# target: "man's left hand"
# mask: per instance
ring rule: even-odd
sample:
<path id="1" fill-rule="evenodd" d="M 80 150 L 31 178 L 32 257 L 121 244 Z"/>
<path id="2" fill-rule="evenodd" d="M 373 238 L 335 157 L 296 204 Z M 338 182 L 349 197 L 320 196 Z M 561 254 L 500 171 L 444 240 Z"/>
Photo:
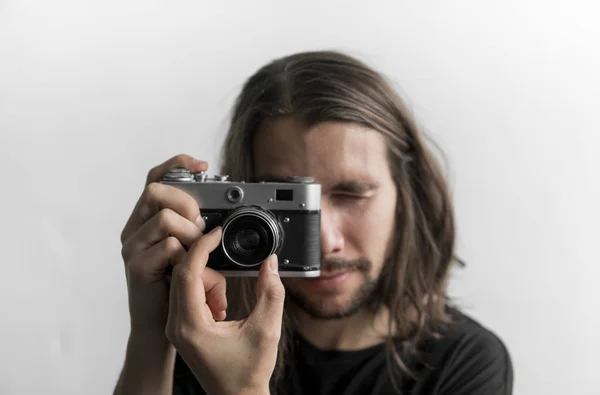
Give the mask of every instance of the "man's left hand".
<path id="1" fill-rule="evenodd" d="M 207 298 L 226 299 L 223 279 L 215 280 L 221 274 L 206 266 L 209 255 L 220 244 L 222 232 L 220 227 L 201 237 L 194 243 L 185 257 L 174 266 L 172 275 L 169 302 L 169 311 L 166 329 L 166 335 L 190 368 L 206 392 L 211 395 L 269 394 L 269 381 L 275 367 L 278 345 L 281 334 L 282 320 L 285 292 L 277 270 L 278 266 L 277 256 L 273 255 L 263 262 L 258 278 L 257 289 L 257 304 L 248 318 L 240 321 L 219 321 L 225 317 L 211 310 L 206 302 Z"/>

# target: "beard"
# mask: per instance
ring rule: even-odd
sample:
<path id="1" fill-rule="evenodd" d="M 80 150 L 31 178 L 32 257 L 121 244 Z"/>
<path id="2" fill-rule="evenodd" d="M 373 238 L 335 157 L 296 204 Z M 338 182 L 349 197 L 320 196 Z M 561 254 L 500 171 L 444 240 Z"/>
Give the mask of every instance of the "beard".
<path id="1" fill-rule="evenodd" d="M 348 271 L 357 271 L 364 274 L 365 279 L 347 302 L 335 309 L 328 309 L 317 301 L 312 300 L 299 290 L 292 287 L 286 287 L 287 294 L 292 303 L 313 318 L 322 320 L 339 319 L 345 318 L 353 315 L 367 305 L 368 305 L 372 298 L 377 285 L 378 280 L 370 277 L 369 275 L 372 264 L 367 258 L 360 258 L 355 260 L 327 260 L 321 264 L 321 271 L 335 271 L 339 270 Z"/>

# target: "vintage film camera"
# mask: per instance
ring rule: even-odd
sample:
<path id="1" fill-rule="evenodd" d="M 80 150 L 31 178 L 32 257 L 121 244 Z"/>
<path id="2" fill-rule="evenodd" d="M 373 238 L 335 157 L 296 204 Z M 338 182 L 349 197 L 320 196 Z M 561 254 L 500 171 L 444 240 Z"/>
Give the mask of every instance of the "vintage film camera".
<path id="1" fill-rule="evenodd" d="M 278 255 L 280 277 L 318 277 L 320 273 L 320 216 L 321 186 L 308 177 L 290 177 L 281 182 L 269 182 L 261 181 L 256 183 L 236 182 L 229 181 L 227 176 L 217 175 L 210 177 L 204 172 L 193 173 L 183 167 L 170 170 L 163 178 L 162 183 L 173 186 L 186 192 L 197 201 L 206 224 L 205 233 L 220 225 L 223 229 L 221 245 L 209 255 L 207 266 L 227 276 L 257 276 L 262 262 L 274 252 Z"/>

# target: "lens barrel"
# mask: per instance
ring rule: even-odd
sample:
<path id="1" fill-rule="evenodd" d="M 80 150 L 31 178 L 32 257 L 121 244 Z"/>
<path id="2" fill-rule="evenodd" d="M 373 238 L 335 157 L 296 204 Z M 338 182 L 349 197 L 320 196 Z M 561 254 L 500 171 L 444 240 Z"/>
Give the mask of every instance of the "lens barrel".
<path id="1" fill-rule="evenodd" d="M 271 212 L 255 206 L 244 206 L 233 211 L 223 223 L 222 249 L 227 258 L 233 263 L 242 267 L 252 267 L 260 264 L 272 254 L 278 250 L 283 241 L 283 232 L 279 223 Z"/>

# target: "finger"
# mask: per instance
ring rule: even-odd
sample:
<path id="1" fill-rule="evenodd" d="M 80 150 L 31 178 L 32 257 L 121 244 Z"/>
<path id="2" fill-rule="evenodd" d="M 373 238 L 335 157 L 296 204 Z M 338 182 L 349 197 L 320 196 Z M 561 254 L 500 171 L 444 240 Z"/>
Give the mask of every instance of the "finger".
<path id="1" fill-rule="evenodd" d="M 227 313 L 226 315 L 226 310 L 224 310 L 222 311 L 217 313 L 213 313 L 213 317 L 215 320 L 216 321 L 223 321 L 226 319 Z"/>
<path id="2" fill-rule="evenodd" d="M 147 249 L 164 239 L 170 236 L 176 237 L 185 248 L 191 246 L 196 239 L 202 235 L 202 232 L 195 223 L 193 223 L 171 209 L 165 208 L 160 211 L 147 221 L 123 244 L 122 255 L 125 261 Z"/>
<path id="3" fill-rule="evenodd" d="M 207 171 L 208 167 L 208 163 L 205 161 L 199 160 L 185 154 L 180 154 L 169 159 L 163 163 L 151 169 L 148 173 L 146 181 L 146 185 L 155 182 L 159 182 L 168 171 L 174 168 L 180 167 L 185 168 L 193 172 Z"/>
<path id="4" fill-rule="evenodd" d="M 203 283 L 206 293 L 206 303 L 212 312 L 213 318 L 217 321 L 224 320 L 226 315 L 226 310 L 228 306 L 226 294 L 226 279 L 222 274 L 210 268 L 206 268 L 203 273 L 202 277 Z"/>
<path id="5" fill-rule="evenodd" d="M 187 193 L 173 186 L 157 183 L 152 183 L 147 186 L 142 194 L 125 226 L 121 235 L 121 242 L 124 243 L 148 220 L 161 210 L 167 208 L 174 211 L 188 220 L 194 223 L 203 231 L 205 227 L 205 223 L 200 214 L 198 202 L 191 196 Z"/>
<path id="6" fill-rule="evenodd" d="M 186 251 L 176 237 L 168 237 L 125 263 L 128 274 L 128 278 L 133 279 L 147 279 L 155 280 L 164 277 L 166 268 L 172 265 L 175 266 L 185 257 Z"/>
<path id="7" fill-rule="evenodd" d="M 226 279 L 222 274 L 209 268 L 205 269 L 201 278 L 194 278 L 187 269 L 175 267 L 173 273 L 173 278 L 176 280 L 171 282 L 171 287 L 176 289 L 178 292 L 172 292 L 171 295 L 178 298 L 180 303 L 172 302 L 173 306 L 177 306 L 179 319 L 189 322 L 193 322 L 199 318 L 207 319 L 211 316 L 214 321 L 223 321 L 226 317 L 227 302 L 226 291 Z M 185 297 L 181 293 L 182 284 L 186 284 L 182 288 L 194 288 L 196 292 Z M 205 305 L 201 295 L 202 289 L 205 297 Z"/>
<path id="8" fill-rule="evenodd" d="M 182 319 L 192 321 L 199 318 L 209 321 L 213 319 L 213 313 L 207 303 L 208 291 L 215 292 L 211 296 L 211 302 L 217 304 L 215 311 L 220 311 L 226 308 L 226 301 L 224 279 L 222 281 L 218 276 L 223 276 L 212 269 L 205 270 L 209 255 L 219 244 L 221 237 L 221 228 L 217 227 L 207 234 L 199 238 L 192 246 L 188 252 L 185 260 L 174 268 L 173 275 L 179 289 L 178 300 L 179 313 Z"/>
<path id="9" fill-rule="evenodd" d="M 206 304 L 210 310 L 214 319 L 218 321 L 224 319 L 226 315 L 226 310 L 228 306 L 226 294 L 226 279 L 222 274 L 210 268 L 206 268 L 203 273 L 200 279 L 194 281 L 201 281 L 204 289 Z M 176 284 L 180 285 L 183 279 L 179 278 Z M 190 309 L 197 309 L 199 308 L 191 306 Z M 180 269 L 176 269 L 178 272 Z"/>
<path id="10" fill-rule="evenodd" d="M 222 235 L 222 227 L 217 226 L 207 234 L 201 237 L 193 244 L 188 253 L 188 258 L 185 265 L 189 265 L 189 270 L 196 276 L 201 277 L 209 258 L 209 254 L 219 246 Z"/>
<path id="11" fill-rule="evenodd" d="M 278 342 L 281 335 L 282 320 L 285 296 L 285 290 L 278 273 L 278 257 L 273 253 L 261 266 L 257 283 L 257 304 L 245 323 L 246 328 L 251 337 L 258 342 L 265 341 L 274 342 Z"/>

